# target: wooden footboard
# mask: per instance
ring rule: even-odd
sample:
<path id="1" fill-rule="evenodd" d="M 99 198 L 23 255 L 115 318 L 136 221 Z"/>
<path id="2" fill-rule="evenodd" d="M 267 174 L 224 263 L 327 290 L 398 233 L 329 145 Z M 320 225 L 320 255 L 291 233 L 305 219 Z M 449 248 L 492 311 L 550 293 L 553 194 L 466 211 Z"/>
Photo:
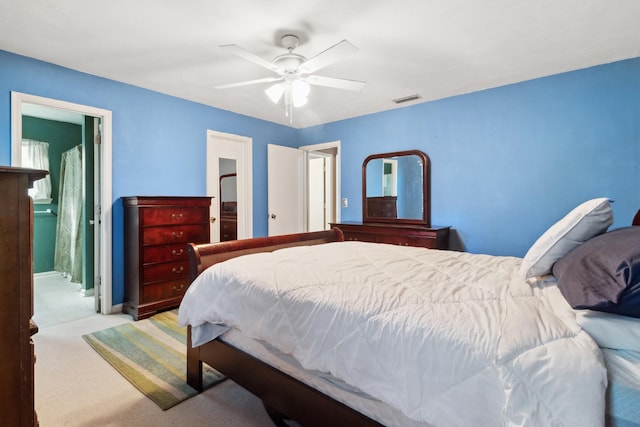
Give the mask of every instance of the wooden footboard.
<path id="1" fill-rule="evenodd" d="M 278 424 L 277 418 L 294 420 L 305 427 L 310 426 L 381 427 L 382 425 L 334 399 L 229 344 L 217 339 L 195 348 L 191 348 L 191 330 L 189 326 L 188 359 L 188 381 L 191 386 L 202 391 L 202 362 L 206 363 L 261 399 L 270 417 Z"/>
<path id="2" fill-rule="evenodd" d="M 215 340 L 194 348 L 191 344 L 191 329 L 189 326 L 187 348 L 187 383 L 202 392 L 202 362 L 206 363 L 225 375 L 261 399 L 270 416 L 278 424 L 277 418 L 281 417 L 294 420 L 305 426 L 382 426 L 375 421 L 252 356 L 220 340 Z M 217 263 L 242 255 L 260 252 L 268 252 L 287 247 L 319 244 L 344 240 L 342 232 L 336 228 L 326 231 L 258 238 L 199 245 L 189 244 L 188 249 L 191 282 L 205 269 Z"/>

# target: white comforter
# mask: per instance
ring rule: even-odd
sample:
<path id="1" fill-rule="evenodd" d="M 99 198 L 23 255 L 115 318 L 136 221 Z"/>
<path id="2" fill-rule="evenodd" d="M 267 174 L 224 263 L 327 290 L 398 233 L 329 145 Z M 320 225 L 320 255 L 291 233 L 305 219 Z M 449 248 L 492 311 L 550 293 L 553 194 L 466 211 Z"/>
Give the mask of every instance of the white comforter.
<path id="1" fill-rule="evenodd" d="M 327 372 L 404 412 L 407 417 L 437 426 L 603 426 L 606 377 L 599 348 L 575 322 L 575 316 L 552 282 L 527 283 L 517 274 L 521 259 L 357 242 L 342 242 L 300 247 L 236 258 L 209 268 L 191 285 L 179 309 L 179 323 L 211 329 L 211 324 L 237 328 L 252 338 L 264 340 L 282 351 L 294 355 L 305 368 Z"/>

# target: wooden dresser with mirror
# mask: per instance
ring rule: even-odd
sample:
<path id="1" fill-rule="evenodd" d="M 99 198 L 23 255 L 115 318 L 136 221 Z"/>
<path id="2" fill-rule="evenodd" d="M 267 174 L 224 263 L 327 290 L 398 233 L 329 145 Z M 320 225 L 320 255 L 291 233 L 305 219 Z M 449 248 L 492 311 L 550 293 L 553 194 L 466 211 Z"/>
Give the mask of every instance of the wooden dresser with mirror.
<path id="1" fill-rule="evenodd" d="M 449 234 L 450 226 L 432 226 L 431 221 L 430 182 L 430 159 L 424 152 L 416 150 L 375 154 L 367 157 L 362 166 L 362 222 L 348 221 L 330 224 L 343 230 L 345 240 L 353 240 L 423 247 L 435 249 L 449 249 Z"/>

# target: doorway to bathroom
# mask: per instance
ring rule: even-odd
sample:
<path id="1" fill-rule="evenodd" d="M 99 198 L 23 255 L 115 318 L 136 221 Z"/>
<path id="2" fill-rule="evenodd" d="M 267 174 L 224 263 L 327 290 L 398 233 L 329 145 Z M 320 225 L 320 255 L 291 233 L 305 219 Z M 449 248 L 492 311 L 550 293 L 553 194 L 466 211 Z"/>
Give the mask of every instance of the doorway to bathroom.
<path id="1" fill-rule="evenodd" d="M 110 201 L 111 167 L 110 163 L 111 145 L 111 117 L 109 111 L 24 94 L 12 93 L 12 165 L 49 170 L 49 181 L 44 190 L 36 183 L 30 193 L 34 201 L 34 281 L 36 316 L 38 307 L 47 307 L 47 313 L 58 312 L 73 317 L 76 310 L 80 313 L 87 313 L 87 308 L 106 314 L 111 313 L 111 261 L 110 257 L 111 237 Z M 104 209 L 106 199 L 108 209 Z M 46 291 L 42 296 L 39 291 Z"/>

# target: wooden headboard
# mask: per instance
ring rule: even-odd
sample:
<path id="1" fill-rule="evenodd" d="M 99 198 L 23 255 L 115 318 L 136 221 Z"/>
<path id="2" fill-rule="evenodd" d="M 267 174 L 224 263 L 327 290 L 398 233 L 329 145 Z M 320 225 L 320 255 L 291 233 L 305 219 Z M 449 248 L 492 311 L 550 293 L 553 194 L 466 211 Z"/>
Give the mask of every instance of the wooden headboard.
<path id="1" fill-rule="evenodd" d="M 199 244 L 189 243 L 187 248 L 189 259 L 189 277 L 190 283 L 203 271 L 210 266 L 228 259 L 247 254 L 261 252 L 269 252 L 286 247 L 318 244 L 345 240 L 341 230 L 335 227 L 330 230 L 286 235 L 229 241 L 219 243 Z M 640 209 L 633 218 L 632 225 L 640 227 Z"/>
<path id="2" fill-rule="evenodd" d="M 189 260 L 189 281 L 191 282 L 204 270 L 214 264 L 243 255 L 261 252 L 269 252 L 287 247 L 311 245 L 345 240 L 342 231 L 335 227 L 330 230 L 266 237 L 228 241 L 219 243 L 197 244 L 189 243 L 187 249 Z"/>

